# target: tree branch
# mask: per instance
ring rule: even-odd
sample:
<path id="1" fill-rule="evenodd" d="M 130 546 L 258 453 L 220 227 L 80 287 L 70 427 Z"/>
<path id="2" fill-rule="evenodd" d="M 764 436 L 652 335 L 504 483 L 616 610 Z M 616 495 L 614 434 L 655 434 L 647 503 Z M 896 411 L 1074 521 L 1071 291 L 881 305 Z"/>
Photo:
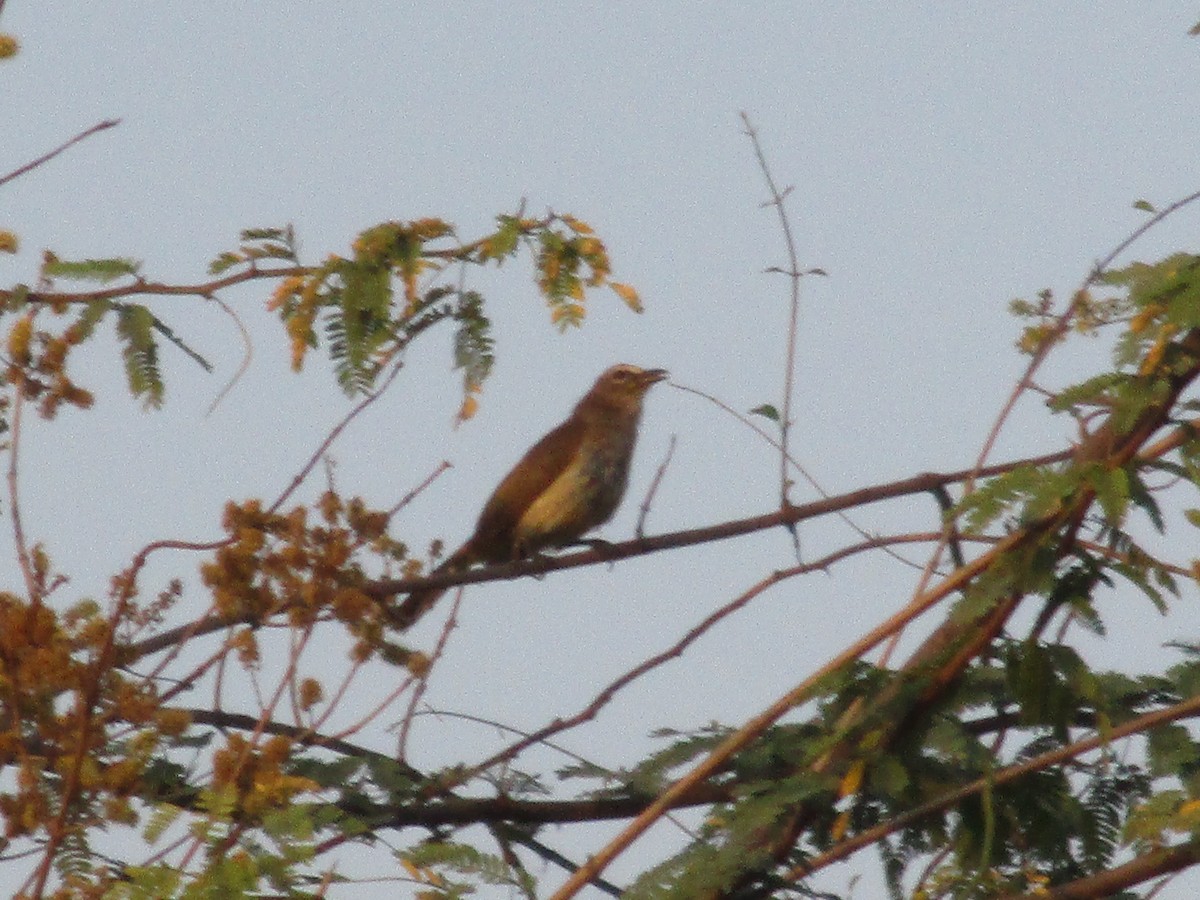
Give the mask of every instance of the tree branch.
<path id="1" fill-rule="evenodd" d="M 101 131 L 120 125 L 121 119 L 111 119 L 102 121 L 81 132 L 56 148 L 28 163 L 0 177 L 0 187 L 5 184 L 27 173 L 49 161 L 74 145 Z"/>

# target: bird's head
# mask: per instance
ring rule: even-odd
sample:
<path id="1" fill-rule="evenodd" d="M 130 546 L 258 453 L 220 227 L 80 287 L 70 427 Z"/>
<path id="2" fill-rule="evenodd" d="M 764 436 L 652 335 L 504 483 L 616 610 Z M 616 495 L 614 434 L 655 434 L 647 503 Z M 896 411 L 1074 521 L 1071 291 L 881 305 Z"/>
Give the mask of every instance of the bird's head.
<path id="1" fill-rule="evenodd" d="M 601 374 L 592 388 L 580 403 L 581 407 L 592 406 L 625 411 L 637 414 L 640 410 L 643 398 L 650 387 L 670 376 L 667 371 L 659 368 L 645 369 L 629 364 L 619 364 L 611 367 Z"/>

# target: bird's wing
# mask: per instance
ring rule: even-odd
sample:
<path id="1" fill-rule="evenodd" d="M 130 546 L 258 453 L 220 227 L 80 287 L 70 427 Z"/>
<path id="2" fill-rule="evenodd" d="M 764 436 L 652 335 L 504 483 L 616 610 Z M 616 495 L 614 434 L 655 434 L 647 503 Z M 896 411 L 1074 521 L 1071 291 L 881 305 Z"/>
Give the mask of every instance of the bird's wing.
<path id="1" fill-rule="evenodd" d="M 585 423 L 576 417 L 571 417 L 547 434 L 528 451 L 501 482 L 484 507 L 471 543 L 480 560 L 500 562 L 509 559 L 513 551 L 512 543 L 514 527 L 523 513 L 555 480 L 572 462 L 580 448 L 585 430 Z"/>

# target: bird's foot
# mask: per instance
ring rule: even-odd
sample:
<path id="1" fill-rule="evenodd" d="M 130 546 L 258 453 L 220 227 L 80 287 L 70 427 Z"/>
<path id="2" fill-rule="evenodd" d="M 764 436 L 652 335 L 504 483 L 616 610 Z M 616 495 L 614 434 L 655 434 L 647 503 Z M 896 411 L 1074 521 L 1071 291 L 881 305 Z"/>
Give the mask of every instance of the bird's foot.
<path id="1" fill-rule="evenodd" d="M 553 559 L 553 557 L 539 551 L 531 553 L 521 553 L 515 557 L 515 560 L 525 563 L 544 563 Z M 540 580 L 546 577 L 546 571 L 534 571 L 529 575 L 536 580 Z"/>
<path id="2" fill-rule="evenodd" d="M 571 545 L 585 547 L 598 551 L 602 551 L 606 549 L 610 549 L 615 545 L 611 542 L 600 538 L 585 538 L 576 541 Z"/>
<path id="3" fill-rule="evenodd" d="M 612 542 L 598 538 L 587 538 L 574 541 L 572 546 L 581 546 L 595 551 L 602 556 L 608 557 L 610 569 L 615 563 L 617 556 L 612 552 L 615 546 Z"/>

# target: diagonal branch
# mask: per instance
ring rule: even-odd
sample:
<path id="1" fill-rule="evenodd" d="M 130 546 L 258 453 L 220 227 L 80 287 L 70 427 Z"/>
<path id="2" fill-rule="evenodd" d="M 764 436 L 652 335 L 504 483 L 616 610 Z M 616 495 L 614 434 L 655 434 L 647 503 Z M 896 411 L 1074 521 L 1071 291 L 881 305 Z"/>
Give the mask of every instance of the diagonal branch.
<path id="1" fill-rule="evenodd" d="M 102 121 L 81 132 L 58 147 L 0 177 L 0 187 L 5 184 L 27 173 L 49 161 L 74 145 L 99 132 L 118 125 L 121 121 L 120 118 Z M 0 8 L 4 4 L 0 3 Z"/>

